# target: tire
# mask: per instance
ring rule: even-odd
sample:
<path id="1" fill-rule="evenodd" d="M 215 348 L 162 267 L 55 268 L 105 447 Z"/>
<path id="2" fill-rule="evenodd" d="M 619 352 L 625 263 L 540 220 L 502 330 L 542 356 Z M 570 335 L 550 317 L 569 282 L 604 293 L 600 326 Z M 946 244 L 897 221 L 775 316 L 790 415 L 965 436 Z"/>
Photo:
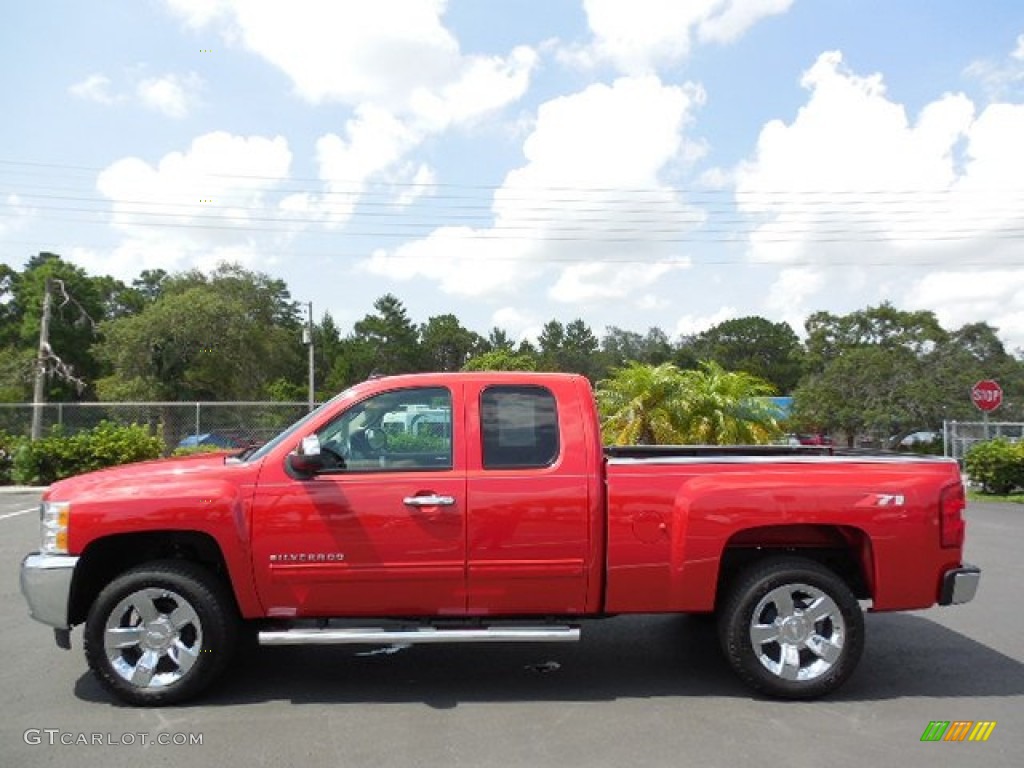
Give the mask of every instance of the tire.
<path id="1" fill-rule="evenodd" d="M 84 648 L 88 664 L 103 687 L 120 699 L 132 705 L 157 706 L 180 703 L 194 697 L 211 684 L 229 663 L 235 643 L 239 620 L 233 598 L 223 584 L 204 568 L 186 561 L 156 561 L 127 571 L 104 588 L 90 608 L 84 631 Z"/>
<path id="2" fill-rule="evenodd" d="M 802 558 L 770 558 L 755 564 L 739 575 L 726 596 L 719 618 L 719 635 L 724 653 L 737 675 L 752 688 L 770 696 L 789 699 L 812 699 L 829 693 L 840 687 L 853 672 L 862 654 L 864 645 L 864 623 L 862 610 L 852 591 L 835 573 L 814 561 Z"/>

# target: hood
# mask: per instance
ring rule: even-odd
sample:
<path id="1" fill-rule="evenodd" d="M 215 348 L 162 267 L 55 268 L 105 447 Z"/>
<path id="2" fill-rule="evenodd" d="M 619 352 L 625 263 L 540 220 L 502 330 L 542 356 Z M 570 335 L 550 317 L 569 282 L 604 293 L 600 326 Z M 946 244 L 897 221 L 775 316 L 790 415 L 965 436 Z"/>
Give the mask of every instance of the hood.
<path id="1" fill-rule="evenodd" d="M 166 483 L 212 480 L 249 472 L 257 471 L 259 461 L 252 464 L 228 461 L 233 452 L 217 452 L 134 463 L 87 473 L 62 480 L 51 485 L 44 498 L 50 500 L 67 500 L 110 488 L 117 488 L 121 495 L 130 487 L 143 489 Z"/>

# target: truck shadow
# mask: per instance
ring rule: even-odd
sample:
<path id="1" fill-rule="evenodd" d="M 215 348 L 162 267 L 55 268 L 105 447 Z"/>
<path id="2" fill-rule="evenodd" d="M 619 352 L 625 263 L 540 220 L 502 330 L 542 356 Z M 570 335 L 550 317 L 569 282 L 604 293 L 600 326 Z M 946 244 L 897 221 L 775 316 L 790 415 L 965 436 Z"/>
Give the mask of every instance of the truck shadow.
<path id="1" fill-rule="evenodd" d="M 402 649 L 355 646 L 313 646 L 246 649 L 214 688 L 199 701 L 186 707 L 233 706 L 283 700 L 295 703 L 421 703 L 441 710 L 470 702 L 550 701 L 601 701 L 629 698 L 716 696 L 750 698 L 753 694 L 732 674 L 719 649 L 713 620 L 688 616 L 621 617 L 584 624 L 581 644 L 412 646 Z M 1024 693 L 1024 663 L 920 616 L 908 614 L 868 615 L 868 644 L 858 671 L 830 701 L 870 701 L 917 697 L 963 697 L 1018 696 Z M 88 673 L 76 683 L 75 694 L 82 700 L 115 703 Z"/>

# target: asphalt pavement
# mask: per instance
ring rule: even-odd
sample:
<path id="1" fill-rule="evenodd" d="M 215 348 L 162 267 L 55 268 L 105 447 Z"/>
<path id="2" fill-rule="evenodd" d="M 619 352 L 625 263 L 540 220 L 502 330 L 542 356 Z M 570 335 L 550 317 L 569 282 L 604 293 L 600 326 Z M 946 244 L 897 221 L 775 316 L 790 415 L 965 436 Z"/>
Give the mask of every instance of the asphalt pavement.
<path id="1" fill-rule="evenodd" d="M 856 673 L 839 693 L 815 702 L 778 702 L 754 696 L 733 676 L 719 652 L 711 622 L 691 617 L 624 617 L 585 624 L 581 644 L 545 646 L 423 646 L 406 649 L 342 647 L 256 649 L 246 653 L 208 696 L 195 704 L 163 709 L 133 709 L 113 701 L 90 677 L 81 651 L 81 629 L 74 631 L 72 652 L 56 649 L 49 629 L 29 619 L 17 582 L 21 556 L 36 547 L 38 491 L 0 493 L 0 766 L 231 766 L 473 766 L 615 766 L 873 766 L 1020 766 L 1024 760 L 1024 557 L 1024 505 L 971 504 L 966 556 L 985 570 L 977 599 L 968 605 L 912 613 L 868 615 L 866 653 Z M 926 727 L 933 721 L 996 721 L 987 743 L 921 742 Z"/>

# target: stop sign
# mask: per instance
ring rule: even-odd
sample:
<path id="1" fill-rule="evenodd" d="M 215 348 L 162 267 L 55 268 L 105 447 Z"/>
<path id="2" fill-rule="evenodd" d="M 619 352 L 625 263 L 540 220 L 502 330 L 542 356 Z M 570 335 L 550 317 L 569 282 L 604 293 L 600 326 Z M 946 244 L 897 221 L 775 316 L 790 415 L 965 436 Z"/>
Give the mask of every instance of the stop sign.
<path id="1" fill-rule="evenodd" d="M 1003 391 L 999 384 L 993 380 L 983 380 L 978 382 L 972 387 L 971 396 L 973 402 L 977 408 L 984 412 L 990 412 L 995 410 L 1001 405 L 1003 398 Z"/>

